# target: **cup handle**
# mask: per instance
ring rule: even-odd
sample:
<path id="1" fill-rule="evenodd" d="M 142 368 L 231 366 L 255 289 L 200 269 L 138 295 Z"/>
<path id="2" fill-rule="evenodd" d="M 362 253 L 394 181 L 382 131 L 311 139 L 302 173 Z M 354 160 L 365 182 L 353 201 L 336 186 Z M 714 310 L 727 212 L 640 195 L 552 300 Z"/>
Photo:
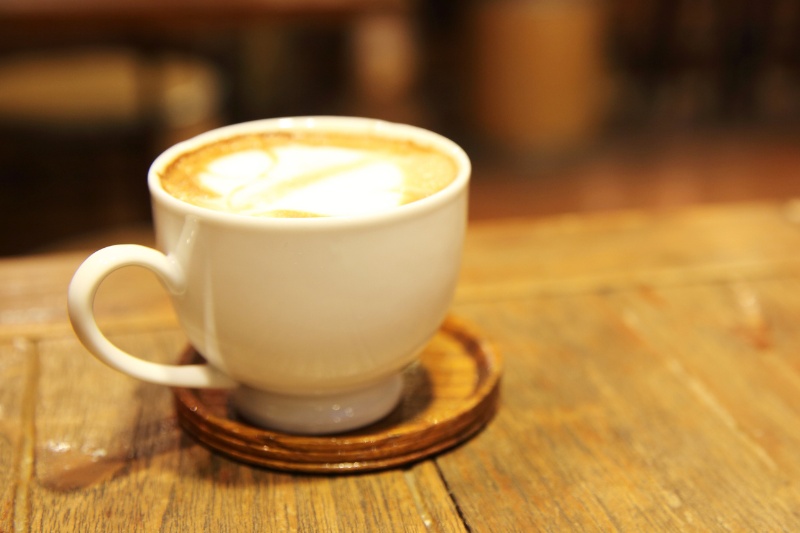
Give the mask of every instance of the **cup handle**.
<path id="1" fill-rule="evenodd" d="M 173 365 L 153 363 L 124 352 L 113 344 L 104 336 L 96 322 L 93 305 L 97 290 L 104 279 L 115 270 L 127 266 L 143 266 L 156 274 L 168 292 L 176 296 L 185 290 L 186 282 L 182 267 L 173 259 L 153 249 L 137 245 L 114 245 L 95 252 L 78 268 L 69 286 L 68 297 L 68 312 L 73 327 L 79 339 L 94 356 L 111 367 L 128 375 L 147 382 L 176 387 L 205 388 L 235 388 L 238 384 L 225 374 L 208 364 L 194 365 Z"/>

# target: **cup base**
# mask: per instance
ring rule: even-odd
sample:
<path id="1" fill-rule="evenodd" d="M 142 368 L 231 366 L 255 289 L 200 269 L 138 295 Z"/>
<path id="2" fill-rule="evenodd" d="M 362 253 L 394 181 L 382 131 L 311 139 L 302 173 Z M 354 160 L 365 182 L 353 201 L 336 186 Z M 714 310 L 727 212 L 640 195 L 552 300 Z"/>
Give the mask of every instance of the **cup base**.
<path id="1" fill-rule="evenodd" d="M 388 415 L 399 404 L 404 384 L 399 373 L 367 387 L 353 391 L 330 394 L 307 396 L 286 395 L 262 391 L 246 387 L 240 387 L 233 392 L 231 399 L 234 409 L 245 419 L 259 426 L 289 433 L 308 435 L 319 435 L 340 433 L 366 426 Z"/>

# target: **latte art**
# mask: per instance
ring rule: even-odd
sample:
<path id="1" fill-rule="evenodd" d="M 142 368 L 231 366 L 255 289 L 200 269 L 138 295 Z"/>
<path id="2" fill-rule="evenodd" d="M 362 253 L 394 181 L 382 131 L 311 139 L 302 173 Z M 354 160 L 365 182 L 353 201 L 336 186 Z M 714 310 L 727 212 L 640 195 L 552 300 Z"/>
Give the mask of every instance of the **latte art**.
<path id="1" fill-rule="evenodd" d="M 456 176 L 456 164 L 450 157 L 440 151 L 406 141 L 385 138 L 316 132 L 280 132 L 244 135 L 212 143 L 180 156 L 167 167 L 161 176 L 162 187 L 172 196 L 198 206 L 226 212 L 262 217 L 323 217 L 367 214 L 386 210 L 427 197 L 446 187 Z"/>

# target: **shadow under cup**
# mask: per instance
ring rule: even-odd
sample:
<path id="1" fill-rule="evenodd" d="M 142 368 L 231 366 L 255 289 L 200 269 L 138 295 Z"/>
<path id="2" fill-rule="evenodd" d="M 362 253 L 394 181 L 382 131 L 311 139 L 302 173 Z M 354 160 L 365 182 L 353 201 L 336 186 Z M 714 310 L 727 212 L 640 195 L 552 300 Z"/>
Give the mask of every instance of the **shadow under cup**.
<path id="1" fill-rule="evenodd" d="M 403 391 L 401 371 L 415 360 L 439 328 L 451 304 L 457 280 L 466 225 L 470 162 L 461 148 L 444 137 L 415 127 L 367 119 L 331 117 L 303 117 L 258 121 L 221 128 L 176 145 L 157 158 L 151 168 L 149 178 L 158 251 L 138 246 L 116 245 L 97 252 L 80 267 L 70 287 L 70 315 L 77 334 L 93 354 L 116 369 L 143 380 L 171 386 L 230 388 L 236 411 L 255 424 L 277 430 L 303 434 L 336 433 L 367 425 L 392 412 Z M 457 170 L 453 182 L 427 198 L 371 214 L 314 218 L 265 218 L 214 211 L 179 200 L 164 191 L 159 176 L 176 157 L 210 143 L 242 133 L 304 130 L 405 140 L 440 151 L 452 159 Z M 158 365 L 120 351 L 101 335 L 91 311 L 91 302 L 102 279 L 112 270 L 129 264 L 153 269 L 169 293 L 181 325 L 193 346 L 209 362 L 204 365 Z"/>

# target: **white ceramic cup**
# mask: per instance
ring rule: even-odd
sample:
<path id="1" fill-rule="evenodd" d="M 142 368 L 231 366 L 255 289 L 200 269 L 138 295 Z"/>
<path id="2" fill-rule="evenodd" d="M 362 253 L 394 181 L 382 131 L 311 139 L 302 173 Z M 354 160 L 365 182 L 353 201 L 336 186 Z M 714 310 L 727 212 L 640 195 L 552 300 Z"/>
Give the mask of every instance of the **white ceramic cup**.
<path id="1" fill-rule="evenodd" d="M 458 275 L 465 229 L 470 162 L 463 150 L 445 137 L 415 127 L 368 119 L 337 117 L 301 117 L 250 122 L 216 129 L 171 147 L 154 161 L 148 176 L 158 250 L 136 245 L 114 245 L 94 253 L 78 268 L 69 287 L 68 304 L 70 319 L 80 340 L 95 356 L 117 370 L 144 381 L 177 387 L 235 389 L 231 395 L 234 408 L 247 420 L 264 427 L 300 434 L 336 433 L 367 425 L 387 415 L 396 405 L 402 393 L 401 371 L 415 360 L 442 323 L 452 300 Z M 244 133 L 287 129 L 341 132 L 406 139 L 435 148 L 451 156 L 458 168 L 456 179 L 444 189 L 427 198 L 374 214 L 319 218 L 262 218 L 226 213 L 198 207 L 172 197 L 161 186 L 158 173 L 179 155 L 215 140 Z M 93 313 L 94 295 L 105 277 L 120 267 L 139 265 L 154 271 L 169 294 L 181 325 L 190 342 L 208 363 L 197 365 L 168 365 L 149 362 L 116 348 L 100 331 Z"/>

